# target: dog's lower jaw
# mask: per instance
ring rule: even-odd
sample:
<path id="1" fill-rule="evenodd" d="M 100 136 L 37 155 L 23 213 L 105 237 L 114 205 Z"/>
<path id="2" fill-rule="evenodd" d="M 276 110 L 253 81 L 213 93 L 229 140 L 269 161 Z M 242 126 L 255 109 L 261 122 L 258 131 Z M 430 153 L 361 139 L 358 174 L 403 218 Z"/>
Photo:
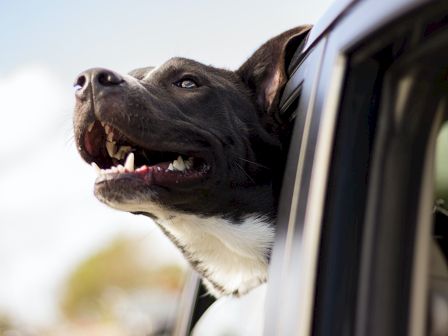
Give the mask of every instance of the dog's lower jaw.
<path id="1" fill-rule="evenodd" d="M 113 203 L 101 200 L 113 208 L 124 211 L 135 213 L 144 213 L 149 214 L 173 243 L 178 247 L 196 271 L 203 277 L 204 283 L 211 294 L 216 297 L 228 295 L 241 296 L 267 280 L 268 261 L 274 238 L 274 227 L 271 219 L 266 216 L 255 214 L 247 215 L 241 221 L 236 222 L 220 217 L 202 217 L 195 215 L 182 213 L 166 209 L 154 203 L 145 204 L 139 203 Z"/>

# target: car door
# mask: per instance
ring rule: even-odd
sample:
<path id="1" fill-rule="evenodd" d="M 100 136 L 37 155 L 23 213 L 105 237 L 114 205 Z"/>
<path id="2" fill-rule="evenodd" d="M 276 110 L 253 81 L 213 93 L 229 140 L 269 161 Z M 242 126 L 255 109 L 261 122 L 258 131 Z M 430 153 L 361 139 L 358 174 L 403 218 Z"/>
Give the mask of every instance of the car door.
<path id="1" fill-rule="evenodd" d="M 346 3 L 343 9 L 327 16 L 326 21 L 314 28 L 308 41 L 304 57 L 309 57 L 319 45 L 323 43 L 323 56 L 315 84 L 315 97 L 306 105 L 311 127 L 292 139 L 290 159 L 285 177 L 282 202 L 279 210 L 278 233 L 273 251 L 265 320 L 265 335 L 425 335 L 434 330 L 434 316 L 438 314 L 446 318 L 442 309 L 435 309 L 429 293 L 433 292 L 430 262 L 432 255 L 434 220 L 434 175 L 435 145 L 438 131 L 446 118 L 446 80 L 448 40 L 447 31 L 448 6 L 446 1 L 365 1 Z M 299 165 L 293 155 L 306 158 Z M 303 146 L 304 136 L 309 139 Z M 296 71 L 301 71 L 302 63 Z"/>

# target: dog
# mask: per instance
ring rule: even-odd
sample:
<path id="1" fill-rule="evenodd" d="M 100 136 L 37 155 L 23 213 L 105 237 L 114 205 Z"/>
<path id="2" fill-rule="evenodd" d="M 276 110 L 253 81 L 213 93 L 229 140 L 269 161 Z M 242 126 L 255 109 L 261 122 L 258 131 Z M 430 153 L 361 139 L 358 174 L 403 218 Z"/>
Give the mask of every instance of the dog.
<path id="1" fill-rule="evenodd" d="M 77 148 L 82 158 L 96 169 L 98 176 L 94 185 L 94 194 L 102 202 L 115 209 L 151 217 L 166 235 L 180 250 L 196 271 L 200 273 L 209 292 L 216 297 L 227 295 L 241 296 L 266 281 L 270 253 L 274 239 L 276 210 L 289 139 L 289 129 L 277 118 L 280 95 L 287 79 L 286 68 L 292 54 L 307 36 L 311 26 L 302 26 L 287 31 L 267 41 L 236 71 L 224 70 L 179 57 L 173 58 L 158 67 L 138 68 L 125 76 L 103 68 L 90 69 L 80 74 L 75 81 L 75 94 L 74 131 Z"/>

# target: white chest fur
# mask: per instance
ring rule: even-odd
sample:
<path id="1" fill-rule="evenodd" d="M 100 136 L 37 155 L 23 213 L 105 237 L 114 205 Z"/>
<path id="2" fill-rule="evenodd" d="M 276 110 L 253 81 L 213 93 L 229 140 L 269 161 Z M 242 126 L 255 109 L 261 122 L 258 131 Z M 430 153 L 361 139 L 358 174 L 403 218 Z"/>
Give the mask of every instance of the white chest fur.
<path id="1" fill-rule="evenodd" d="M 268 254 L 273 242 L 274 230 L 262 217 L 250 216 L 240 223 L 232 223 L 227 220 L 216 217 L 203 218 L 192 215 L 180 215 L 168 220 L 162 220 L 158 223 L 175 238 L 182 247 L 186 250 L 188 259 L 197 264 L 198 271 L 202 273 L 209 282 L 208 286 L 215 296 L 219 296 L 223 294 L 243 294 L 266 280 L 268 259 Z"/>
<path id="2" fill-rule="evenodd" d="M 180 249 L 196 270 L 203 275 L 205 283 L 211 293 L 217 297 L 231 294 L 240 295 L 266 281 L 268 262 L 268 257 L 274 238 L 274 229 L 271 223 L 263 216 L 253 215 L 248 216 L 238 224 L 219 217 L 201 217 L 167 210 L 154 204 L 113 204 L 109 205 L 120 210 L 134 212 L 146 212 L 154 214 L 158 218 L 156 221 L 169 237 Z"/>

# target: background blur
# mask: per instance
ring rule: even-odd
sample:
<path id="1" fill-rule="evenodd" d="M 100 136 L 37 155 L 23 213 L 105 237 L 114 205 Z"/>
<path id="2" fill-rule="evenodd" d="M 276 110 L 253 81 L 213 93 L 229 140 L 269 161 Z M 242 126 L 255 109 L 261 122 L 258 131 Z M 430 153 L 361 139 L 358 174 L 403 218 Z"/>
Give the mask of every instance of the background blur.
<path id="1" fill-rule="evenodd" d="M 168 331 L 173 321 L 179 293 L 187 266 L 180 255 L 149 219 L 111 210 L 97 201 L 91 193 L 96 173 L 78 157 L 74 144 L 71 126 L 71 116 L 74 103 L 72 83 L 78 73 L 88 68 L 101 66 L 125 73 L 140 66 L 159 65 L 172 56 L 189 57 L 214 66 L 236 69 L 259 46 L 270 37 L 297 25 L 316 22 L 333 0 L 241 1 L 172 0 L 168 1 L 79 1 L 22 0 L 0 2 L 0 199 L 0 335 L 140 335 Z"/>

